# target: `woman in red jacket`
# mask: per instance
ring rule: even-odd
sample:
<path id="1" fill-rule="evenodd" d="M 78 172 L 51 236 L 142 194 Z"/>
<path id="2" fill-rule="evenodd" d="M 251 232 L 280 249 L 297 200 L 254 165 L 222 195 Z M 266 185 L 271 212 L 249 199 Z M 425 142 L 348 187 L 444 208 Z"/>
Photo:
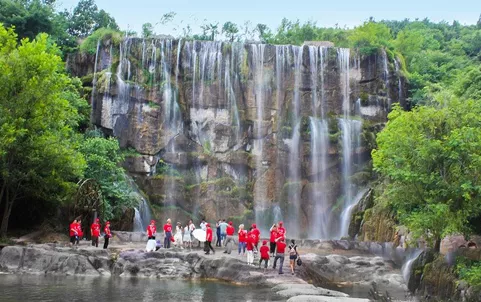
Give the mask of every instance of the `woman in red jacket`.
<path id="1" fill-rule="evenodd" d="M 70 245 L 74 245 L 77 239 L 78 234 L 77 231 L 77 221 L 75 218 L 72 223 L 71 223 L 69 227 Z"/>
<path id="2" fill-rule="evenodd" d="M 212 246 L 211 243 L 213 239 L 213 232 L 211 228 L 209 223 L 207 223 L 206 226 L 206 240 L 204 246 L 205 254 L 208 255 L 212 249 L 213 254 L 215 254 L 215 251 Z"/>
<path id="3" fill-rule="evenodd" d="M 95 222 L 91 224 L 91 230 L 92 246 L 98 247 L 98 243 L 100 234 L 100 230 L 101 226 L 100 227 L 100 222 L 99 218 L 96 218 Z"/>
<path id="4" fill-rule="evenodd" d="M 81 219 L 78 219 L 76 227 L 77 231 L 77 233 L 76 244 L 79 245 L 79 240 L 83 238 L 83 233 L 81 223 Z"/>
<path id="5" fill-rule="evenodd" d="M 262 242 L 262 246 L 260 248 L 260 255 L 259 268 L 261 268 L 262 262 L 263 261 L 265 262 L 264 273 L 266 272 L 268 264 L 269 258 L 269 248 L 267 245 L 267 240 L 265 240 Z"/>

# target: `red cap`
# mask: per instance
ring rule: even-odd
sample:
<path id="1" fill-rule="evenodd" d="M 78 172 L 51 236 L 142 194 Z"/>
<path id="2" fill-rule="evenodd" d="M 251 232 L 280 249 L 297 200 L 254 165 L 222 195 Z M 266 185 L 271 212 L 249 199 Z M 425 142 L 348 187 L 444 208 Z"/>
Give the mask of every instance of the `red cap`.
<path id="1" fill-rule="evenodd" d="M 106 224 L 110 224 L 110 221 L 107 221 Z"/>
<path id="2" fill-rule="evenodd" d="M 263 240 L 262 244 L 265 245 L 267 244 L 267 240 Z"/>
<path id="3" fill-rule="evenodd" d="M 256 228 L 256 224 L 255 223 L 251 225 L 253 226 L 251 227 Z"/>
<path id="4" fill-rule="evenodd" d="M 98 218 L 97 217 L 95 221 L 98 222 L 101 220 Z"/>
<path id="5" fill-rule="evenodd" d="M 155 224 L 155 220 L 151 220 L 150 223 L 153 224 L 151 223 Z"/>
<path id="6" fill-rule="evenodd" d="M 280 220 L 279 225 L 283 225 L 283 222 L 281 221 Z"/>
<path id="7" fill-rule="evenodd" d="M 231 221 L 230 220 L 228 224 L 231 225 L 234 223 Z"/>
<path id="8" fill-rule="evenodd" d="M 208 223 L 205 224 L 207 225 L 205 226 L 210 227 L 210 224 Z"/>

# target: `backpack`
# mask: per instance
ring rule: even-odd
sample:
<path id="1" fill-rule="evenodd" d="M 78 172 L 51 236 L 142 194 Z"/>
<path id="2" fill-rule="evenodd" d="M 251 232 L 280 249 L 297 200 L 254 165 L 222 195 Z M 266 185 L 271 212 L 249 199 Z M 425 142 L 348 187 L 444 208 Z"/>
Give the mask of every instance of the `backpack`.
<path id="1" fill-rule="evenodd" d="M 289 249 L 290 247 L 289 254 L 290 256 L 294 256 L 297 255 L 297 249 L 296 251 L 297 245 L 291 246 L 290 244 Z"/>

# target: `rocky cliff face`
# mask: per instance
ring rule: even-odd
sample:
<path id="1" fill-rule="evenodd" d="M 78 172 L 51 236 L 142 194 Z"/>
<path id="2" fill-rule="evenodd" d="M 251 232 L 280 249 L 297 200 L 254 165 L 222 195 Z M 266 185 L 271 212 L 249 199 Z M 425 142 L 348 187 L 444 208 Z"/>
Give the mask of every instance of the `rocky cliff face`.
<path id="1" fill-rule="evenodd" d="M 405 106 L 405 82 L 396 59 L 382 51 L 370 56 L 361 56 L 348 49 L 318 46 L 269 45 L 194 41 L 127 39 L 117 46 L 102 42 L 95 58 L 89 65 L 84 57 L 71 60 L 71 70 L 81 76 L 94 65 L 92 101 L 94 123 L 120 140 L 122 147 L 134 149 L 136 154 L 128 158 L 125 165 L 148 196 L 158 217 L 184 220 L 191 216 L 204 217 L 209 220 L 228 218 L 238 221 L 255 220 L 264 230 L 277 220 L 285 220 L 291 235 L 299 237 L 334 238 L 347 235 L 351 207 L 356 203 L 358 194 L 370 175 L 365 166 L 375 139 L 375 133 L 385 121 L 391 104 L 398 101 Z"/>

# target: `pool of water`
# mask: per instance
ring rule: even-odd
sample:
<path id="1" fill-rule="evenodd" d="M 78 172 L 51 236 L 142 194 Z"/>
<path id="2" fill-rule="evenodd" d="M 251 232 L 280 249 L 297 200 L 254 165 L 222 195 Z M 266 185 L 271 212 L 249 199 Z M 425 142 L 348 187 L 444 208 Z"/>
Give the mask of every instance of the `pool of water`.
<path id="1" fill-rule="evenodd" d="M 167 280 L 132 278 L 75 277 L 37 276 L 27 275 L 0 275 L 0 301 L 70 301 L 74 302 L 93 301 L 188 301 L 285 301 L 270 290 L 270 288 L 237 286 L 227 283 L 203 281 L 194 282 L 175 280 Z"/>

